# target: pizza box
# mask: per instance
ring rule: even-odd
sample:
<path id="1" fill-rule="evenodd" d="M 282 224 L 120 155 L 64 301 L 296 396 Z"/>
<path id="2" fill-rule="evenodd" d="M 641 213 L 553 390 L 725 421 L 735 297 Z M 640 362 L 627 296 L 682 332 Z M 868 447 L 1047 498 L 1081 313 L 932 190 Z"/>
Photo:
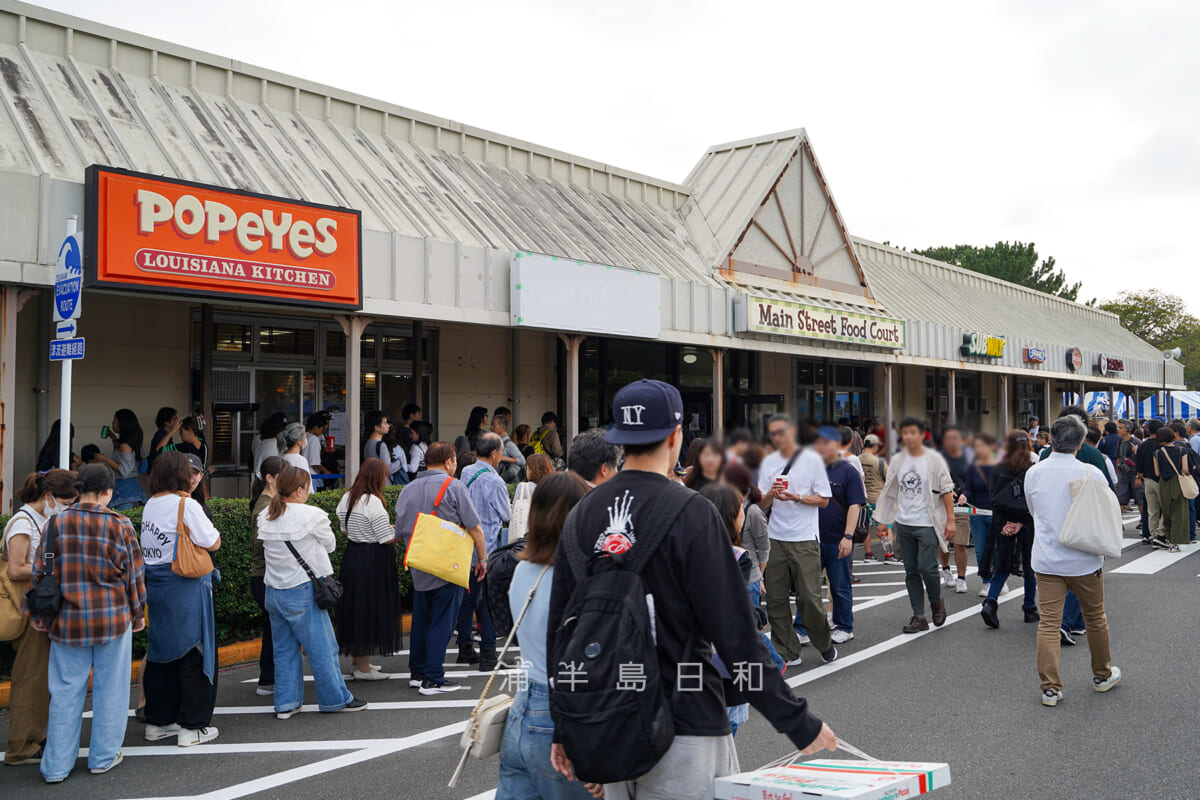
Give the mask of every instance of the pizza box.
<path id="1" fill-rule="evenodd" d="M 859 760 L 815 760 L 796 764 L 780 766 L 715 779 L 714 791 L 716 800 L 807 800 L 814 797 L 849 798 L 856 800 L 901 800 L 923 794 L 951 784 L 948 764 L 907 762 L 866 762 Z"/>

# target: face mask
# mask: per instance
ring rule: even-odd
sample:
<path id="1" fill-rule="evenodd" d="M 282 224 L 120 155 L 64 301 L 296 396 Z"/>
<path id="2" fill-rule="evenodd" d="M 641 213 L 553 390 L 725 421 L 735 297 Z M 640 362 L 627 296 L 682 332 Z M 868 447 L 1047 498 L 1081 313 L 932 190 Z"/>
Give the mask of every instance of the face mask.
<path id="1" fill-rule="evenodd" d="M 45 515 L 48 517 L 52 517 L 69 507 L 70 503 L 59 503 L 57 498 L 52 497 L 45 503 Z"/>

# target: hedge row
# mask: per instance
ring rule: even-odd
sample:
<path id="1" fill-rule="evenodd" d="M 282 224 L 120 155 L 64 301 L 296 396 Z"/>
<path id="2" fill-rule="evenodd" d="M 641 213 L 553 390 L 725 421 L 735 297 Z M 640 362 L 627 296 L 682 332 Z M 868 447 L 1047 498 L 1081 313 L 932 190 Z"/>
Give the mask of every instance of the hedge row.
<path id="1" fill-rule="evenodd" d="M 261 635 L 261 611 L 251 596 L 249 582 L 252 548 L 249 500 L 215 498 L 207 502 L 214 522 L 222 537 L 222 548 L 213 554 L 214 562 L 221 575 L 221 580 L 213 586 L 218 645 L 256 638 Z M 345 489 L 333 489 L 310 494 L 309 504 L 321 507 L 329 513 L 334 530 L 341 531 L 334 511 Z M 0 680 L 8 680 L 14 651 L 9 643 L 0 641 Z M 384 489 L 385 504 L 393 518 L 396 498 L 401 488 L 389 486 Z M 338 535 L 338 549 L 330 556 L 336 575 L 339 571 L 341 559 L 346 543 L 345 537 Z M 411 576 L 402 568 L 398 573 L 402 597 L 411 594 Z M 134 635 L 134 656 L 139 659 L 145 651 L 145 633 Z M 124 512 L 140 532 L 141 507 Z M 7 523 L 9 516 L 0 514 L 0 531 Z"/>

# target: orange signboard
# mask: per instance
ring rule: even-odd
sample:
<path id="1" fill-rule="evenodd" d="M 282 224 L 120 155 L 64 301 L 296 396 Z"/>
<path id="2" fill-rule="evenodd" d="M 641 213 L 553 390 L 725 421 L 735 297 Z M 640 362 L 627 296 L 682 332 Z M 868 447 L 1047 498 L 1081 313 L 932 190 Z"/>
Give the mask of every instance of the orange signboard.
<path id="1" fill-rule="evenodd" d="M 313 306 L 361 309 L 361 220 L 359 211 L 296 201 L 93 165 L 87 169 L 84 275 L 84 288 L 117 288 Z"/>

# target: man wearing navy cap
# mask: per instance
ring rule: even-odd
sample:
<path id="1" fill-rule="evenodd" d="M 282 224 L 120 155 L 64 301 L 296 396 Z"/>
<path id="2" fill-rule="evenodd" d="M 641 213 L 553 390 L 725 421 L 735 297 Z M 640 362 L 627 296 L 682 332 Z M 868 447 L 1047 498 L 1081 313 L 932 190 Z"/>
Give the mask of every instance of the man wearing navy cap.
<path id="1" fill-rule="evenodd" d="M 567 548 L 577 548 L 592 558 L 637 548 L 639 533 L 645 533 L 657 507 L 682 492 L 690 494 L 641 572 L 647 590 L 665 697 L 672 697 L 675 736 L 669 749 L 648 772 L 631 780 L 605 785 L 608 800 L 632 797 L 677 798 L 711 797 L 713 778 L 740 771 L 729 724 L 721 678 L 708 655 L 714 650 L 726 664 L 743 663 L 761 668 L 761 680 L 743 691 L 748 701 L 775 727 L 806 753 L 837 748 L 834 733 L 808 711 L 807 701 L 795 697 L 772 662 L 758 630 L 744 581 L 732 555 L 728 531 L 713 505 L 670 479 L 682 445 L 683 403 L 677 388 L 658 381 L 640 380 L 621 389 L 613 399 L 613 425 L 605 439 L 624 448 L 625 461 L 622 471 L 584 497 L 572 512 L 559 544 L 549 611 L 547 653 L 554 654 L 557 631 L 578 582 L 589 580 L 569 567 L 575 555 Z M 571 776 L 570 755 L 556 742 L 551 758 L 556 770 Z"/>
<path id="2" fill-rule="evenodd" d="M 817 433 L 814 447 L 824 462 L 831 492 L 830 503 L 819 510 L 819 536 L 822 566 L 828 578 L 834 628 L 831 636 L 834 643 L 844 643 L 854 638 L 853 629 L 851 558 L 854 546 L 854 531 L 867 500 L 863 477 L 842 451 L 843 431 L 831 426 L 822 426 Z"/>

